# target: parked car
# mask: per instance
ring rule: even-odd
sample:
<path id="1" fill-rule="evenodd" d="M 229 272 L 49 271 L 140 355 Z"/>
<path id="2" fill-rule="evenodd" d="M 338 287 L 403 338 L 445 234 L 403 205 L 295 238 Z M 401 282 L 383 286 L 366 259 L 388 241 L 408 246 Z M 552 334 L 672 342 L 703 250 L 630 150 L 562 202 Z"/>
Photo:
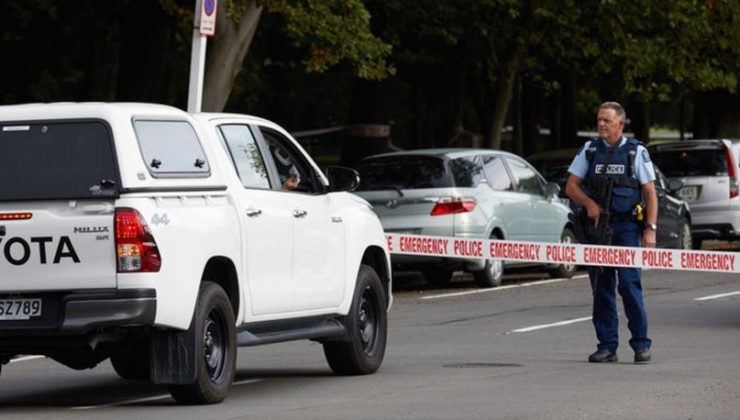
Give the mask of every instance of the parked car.
<path id="1" fill-rule="evenodd" d="M 549 242 L 573 242 L 575 237 L 568 217 L 570 209 L 557 198 L 559 187 L 553 183 L 548 184 L 540 174 L 521 157 L 502 151 L 475 149 L 427 149 L 375 155 L 364 159 L 359 166 L 362 182 L 356 193 L 371 203 L 386 232 L 398 232 L 427 235 L 473 238 L 489 238 Z M 482 287 L 493 287 L 501 284 L 504 264 L 499 260 L 457 259 L 391 255 L 395 268 L 421 270 L 429 282 L 436 285 L 444 285 L 450 281 L 453 271 L 463 269 L 472 273 L 477 284 Z M 548 270 L 553 277 L 571 277 L 577 269 L 574 265 L 549 265 Z"/>
<path id="2" fill-rule="evenodd" d="M 739 193 L 740 175 L 738 164 L 740 153 L 740 139 L 731 140 L 719 139 L 704 139 L 663 143 L 650 146 L 649 151 L 654 162 L 661 167 L 668 179 L 681 181 L 683 185 L 677 194 L 691 205 L 693 220 L 692 230 L 693 246 L 698 249 L 705 239 L 734 240 L 740 238 L 740 197 Z"/>
<path id="3" fill-rule="evenodd" d="M 656 235 L 657 248 L 691 249 L 693 244 L 691 231 L 692 221 L 692 214 L 688 204 L 677 195 L 683 184 L 680 180 L 668 180 L 653 159 L 653 165 L 656 175 L 655 185 L 659 203 L 657 224 L 658 228 Z M 561 188 L 561 194 L 565 197 L 564 190 L 569 174 L 568 169 L 578 149 L 572 148 L 540 153 L 529 156 L 527 160 L 544 175 L 547 180 L 557 183 Z M 576 203 L 570 203 L 572 208 L 576 207 Z"/>

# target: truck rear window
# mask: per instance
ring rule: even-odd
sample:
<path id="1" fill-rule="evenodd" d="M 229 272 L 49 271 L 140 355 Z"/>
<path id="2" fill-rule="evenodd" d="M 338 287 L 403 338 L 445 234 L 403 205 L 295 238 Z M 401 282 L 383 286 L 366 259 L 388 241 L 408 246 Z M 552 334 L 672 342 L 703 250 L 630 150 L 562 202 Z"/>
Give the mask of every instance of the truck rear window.
<path id="1" fill-rule="evenodd" d="M 98 121 L 52 122 L 14 123 L 0 123 L 0 156 L 2 160 L 0 167 L 0 201 L 64 199 L 86 199 L 110 197 L 118 197 L 120 185 L 110 133 L 107 126 Z"/>

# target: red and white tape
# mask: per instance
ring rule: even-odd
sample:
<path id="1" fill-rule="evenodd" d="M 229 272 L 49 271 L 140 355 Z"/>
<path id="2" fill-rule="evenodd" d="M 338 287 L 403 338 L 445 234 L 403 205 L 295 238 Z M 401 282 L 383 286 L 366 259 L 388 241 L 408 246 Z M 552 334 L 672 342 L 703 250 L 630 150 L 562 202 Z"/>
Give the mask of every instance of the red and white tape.
<path id="1" fill-rule="evenodd" d="M 480 239 L 471 239 L 391 233 L 385 233 L 391 254 L 436 256 L 440 257 L 474 259 L 498 259 L 516 261 L 545 263 L 644 268 L 655 268 L 671 270 L 698 271 L 732 273 L 740 273 L 740 254 L 732 252 L 698 251 L 651 248 L 641 248 L 564 243 L 549 243 Z"/>

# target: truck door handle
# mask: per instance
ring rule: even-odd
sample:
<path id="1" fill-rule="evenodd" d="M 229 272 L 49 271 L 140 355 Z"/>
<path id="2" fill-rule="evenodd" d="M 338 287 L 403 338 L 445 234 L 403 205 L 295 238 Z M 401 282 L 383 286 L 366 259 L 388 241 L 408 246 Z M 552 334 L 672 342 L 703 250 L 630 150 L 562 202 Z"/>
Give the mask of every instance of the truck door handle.
<path id="1" fill-rule="evenodd" d="M 301 218 L 306 216 L 307 215 L 307 211 L 305 210 L 301 210 L 297 209 L 293 211 L 293 216 L 296 218 Z"/>
<path id="2" fill-rule="evenodd" d="M 262 210 L 259 209 L 250 208 L 246 209 L 246 215 L 249 217 L 255 217 L 261 215 L 262 211 Z"/>

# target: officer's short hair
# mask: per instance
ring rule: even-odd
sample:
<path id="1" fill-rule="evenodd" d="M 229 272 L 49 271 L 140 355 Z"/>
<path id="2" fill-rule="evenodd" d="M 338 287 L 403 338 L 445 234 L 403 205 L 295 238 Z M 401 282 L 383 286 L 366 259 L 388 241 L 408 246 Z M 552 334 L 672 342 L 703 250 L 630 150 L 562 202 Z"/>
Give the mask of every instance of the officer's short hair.
<path id="1" fill-rule="evenodd" d="M 626 121 L 626 114 L 625 110 L 623 106 L 617 102 L 612 101 L 609 101 L 602 103 L 599 108 L 600 110 L 603 109 L 613 109 L 616 113 L 618 117 L 619 117 L 624 121 Z"/>

